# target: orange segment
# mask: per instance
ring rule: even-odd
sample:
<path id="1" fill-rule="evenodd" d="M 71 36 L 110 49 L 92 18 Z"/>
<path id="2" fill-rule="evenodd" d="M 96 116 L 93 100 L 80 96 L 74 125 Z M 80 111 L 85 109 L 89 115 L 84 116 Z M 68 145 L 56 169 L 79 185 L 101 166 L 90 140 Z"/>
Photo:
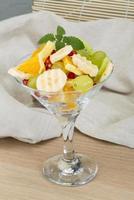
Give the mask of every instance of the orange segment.
<path id="1" fill-rule="evenodd" d="M 39 46 L 32 54 L 32 57 L 36 56 L 44 47 L 44 45 Z"/>
<path id="2" fill-rule="evenodd" d="M 32 57 L 28 59 L 18 66 L 17 69 L 18 70 L 23 72 L 26 73 L 33 75 L 38 75 L 40 70 L 40 65 L 38 56 L 34 56 L 36 57 Z"/>
<path id="3" fill-rule="evenodd" d="M 63 89 L 65 91 L 74 91 L 73 85 L 72 84 L 72 80 L 68 79 Z"/>
<path id="4" fill-rule="evenodd" d="M 60 111 L 63 112 L 67 112 L 75 110 L 78 108 L 77 105 L 77 103 L 75 102 L 69 102 L 59 108 Z"/>
<path id="5" fill-rule="evenodd" d="M 75 102 L 69 102 L 67 105 L 66 110 L 68 111 L 77 109 L 77 103 Z"/>

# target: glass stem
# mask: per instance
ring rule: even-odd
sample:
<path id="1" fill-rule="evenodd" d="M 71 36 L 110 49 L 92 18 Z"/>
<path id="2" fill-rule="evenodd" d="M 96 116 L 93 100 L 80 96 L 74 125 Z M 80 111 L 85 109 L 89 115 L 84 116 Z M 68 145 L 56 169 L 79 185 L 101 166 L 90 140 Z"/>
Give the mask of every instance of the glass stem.
<path id="1" fill-rule="evenodd" d="M 63 135 L 64 141 L 63 152 L 63 156 L 64 160 L 70 161 L 68 160 L 73 160 L 75 156 L 74 152 L 73 143 L 74 126 L 75 125 L 76 117 L 74 118 L 66 124 L 63 128 Z"/>
<path id="2" fill-rule="evenodd" d="M 72 160 L 74 159 L 74 152 L 73 143 L 72 139 L 71 142 L 68 138 L 65 142 L 64 140 L 63 154 L 63 156 L 64 160 L 69 160 L 67 161 Z"/>

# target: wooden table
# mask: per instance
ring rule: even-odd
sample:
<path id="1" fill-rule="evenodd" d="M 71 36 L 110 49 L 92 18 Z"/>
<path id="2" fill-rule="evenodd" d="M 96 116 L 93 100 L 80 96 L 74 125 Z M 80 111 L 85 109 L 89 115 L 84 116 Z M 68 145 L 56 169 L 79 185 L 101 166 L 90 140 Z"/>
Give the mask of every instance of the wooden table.
<path id="1" fill-rule="evenodd" d="M 0 142 L 0 200 L 76 200 L 134 200 L 134 150 L 122 146 L 116 145 L 91 138 L 83 135 L 78 132 L 75 137 L 75 146 L 77 151 L 84 153 L 90 156 L 90 154 L 95 157 L 98 161 L 99 167 L 99 172 L 97 176 L 93 181 L 86 185 L 78 187 L 72 187 L 74 188 L 59 186 L 51 183 L 45 180 L 42 176 L 41 169 L 42 171 L 42 163 L 49 157 L 57 153 L 61 153 L 62 147 L 62 138 L 55 139 L 47 141 L 34 145 L 27 144 L 13 139 L 1 139 Z"/>

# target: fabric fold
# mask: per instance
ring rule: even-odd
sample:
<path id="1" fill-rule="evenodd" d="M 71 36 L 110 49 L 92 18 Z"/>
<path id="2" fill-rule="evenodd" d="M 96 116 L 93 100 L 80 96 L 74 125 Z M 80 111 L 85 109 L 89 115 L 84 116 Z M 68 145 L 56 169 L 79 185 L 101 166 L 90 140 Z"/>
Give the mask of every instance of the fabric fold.
<path id="1" fill-rule="evenodd" d="M 8 68 L 15 66 L 20 58 L 32 51 L 36 49 L 39 38 L 46 33 L 55 31 L 57 25 L 64 26 L 68 35 L 75 35 L 89 41 L 95 50 L 104 50 L 108 54 L 115 66 L 114 72 L 110 79 L 106 83 L 104 87 L 98 94 L 82 112 L 78 118 L 75 126 L 82 132 L 90 136 L 134 148 L 134 68 L 134 36 L 134 22 L 126 19 L 104 19 L 87 22 L 70 22 L 50 12 L 43 12 L 41 13 L 34 13 L 12 18 L 8 20 L 1 21 L 0 24 L 0 87 L 0 137 L 6 137 L 10 136 L 26 142 L 35 143 L 47 139 L 60 136 L 61 132 L 59 124 L 52 116 L 36 110 L 32 108 L 33 100 L 23 89 L 19 87 L 11 77 L 7 74 Z"/>

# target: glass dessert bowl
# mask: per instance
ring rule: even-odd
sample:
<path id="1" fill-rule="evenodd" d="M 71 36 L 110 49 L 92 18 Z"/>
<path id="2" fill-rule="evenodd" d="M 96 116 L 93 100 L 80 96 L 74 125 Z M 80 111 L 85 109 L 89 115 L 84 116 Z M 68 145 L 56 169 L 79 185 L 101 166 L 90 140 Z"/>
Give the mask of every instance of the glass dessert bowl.
<path id="1" fill-rule="evenodd" d="M 18 83 L 23 87 L 39 102 L 43 105 L 43 109 L 56 117 L 61 125 L 64 142 L 63 153 L 50 158 L 46 161 L 43 167 L 43 175 L 50 181 L 61 185 L 70 186 L 77 186 L 85 184 L 92 180 L 97 174 L 98 167 L 95 161 L 85 155 L 75 153 L 73 146 L 73 137 L 75 122 L 80 113 L 87 105 L 91 99 L 101 88 L 105 82 L 110 76 L 113 70 L 113 65 L 111 61 L 108 57 L 105 52 L 99 51 L 94 52 L 92 48 L 86 43 L 75 37 L 69 36 L 70 37 L 65 36 L 65 30 L 59 26 L 57 28 L 57 35 L 48 34 L 39 40 L 40 43 L 44 42 L 45 44 L 29 55 L 23 58 L 16 67 L 9 69 L 8 73 L 13 76 L 14 76 Z"/>
<path id="2" fill-rule="evenodd" d="M 91 99 L 101 88 L 106 80 L 92 87 L 90 91 L 84 94 L 74 91 L 70 92 L 66 92 L 48 93 L 38 90 L 33 89 L 28 87 L 23 84 L 20 85 L 25 88 L 29 93 L 31 95 L 38 101 L 43 105 L 44 109 L 48 111 L 56 117 L 60 123 L 62 128 L 62 133 L 64 141 L 63 149 L 63 153 L 61 155 L 57 155 L 50 158 L 44 163 L 43 170 L 43 174 L 46 178 L 52 182 L 62 185 L 69 186 L 77 186 L 85 184 L 89 182 L 96 176 L 98 169 L 97 163 L 89 157 L 85 155 L 75 153 L 73 146 L 73 138 L 75 122 L 77 118 L 80 113 L 88 104 Z"/>

